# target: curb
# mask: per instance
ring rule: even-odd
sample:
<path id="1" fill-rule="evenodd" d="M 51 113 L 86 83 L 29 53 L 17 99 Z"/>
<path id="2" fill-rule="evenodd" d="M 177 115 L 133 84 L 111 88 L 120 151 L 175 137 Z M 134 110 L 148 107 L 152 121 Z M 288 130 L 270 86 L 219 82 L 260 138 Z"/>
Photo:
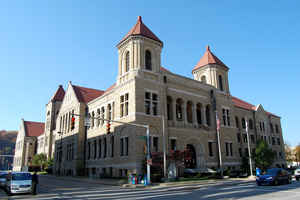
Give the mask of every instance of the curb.
<path id="1" fill-rule="evenodd" d="M 196 186 L 209 185 L 211 186 L 216 185 L 237 185 L 243 183 L 253 182 L 256 180 L 249 179 L 245 179 L 241 180 L 240 179 L 236 180 L 217 180 L 199 181 L 193 181 L 177 182 L 159 183 L 155 183 L 148 186 L 141 185 L 123 184 L 122 187 L 127 188 L 149 188 L 149 189 L 162 187 L 173 186 L 192 186 L 196 184 L 198 185 Z"/>

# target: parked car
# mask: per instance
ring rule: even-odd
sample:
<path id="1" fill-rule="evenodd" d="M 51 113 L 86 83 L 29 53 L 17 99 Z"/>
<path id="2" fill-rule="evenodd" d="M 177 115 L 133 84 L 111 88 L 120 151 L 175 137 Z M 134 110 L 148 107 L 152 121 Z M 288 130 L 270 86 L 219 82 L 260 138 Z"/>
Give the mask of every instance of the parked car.
<path id="1" fill-rule="evenodd" d="M 0 187 L 3 188 L 5 187 L 6 183 L 6 177 L 8 173 L 9 172 L 0 172 Z"/>
<path id="2" fill-rule="evenodd" d="M 298 169 L 295 169 L 294 174 L 297 181 L 299 181 L 300 179 L 300 168 L 296 168 Z"/>
<path id="3" fill-rule="evenodd" d="M 32 178 L 31 173 L 27 172 L 12 172 L 8 174 L 6 180 L 6 188 L 8 195 L 10 195 L 20 193 L 31 193 L 32 191 Z"/>
<path id="4" fill-rule="evenodd" d="M 256 182 L 258 186 L 263 185 L 273 185 L 286 184 L 290 184 L 292 181 L 291 175 L 285 170 L 281 168 L 273 168 L 269 169 L 264 173 L 256 178 Z"/>

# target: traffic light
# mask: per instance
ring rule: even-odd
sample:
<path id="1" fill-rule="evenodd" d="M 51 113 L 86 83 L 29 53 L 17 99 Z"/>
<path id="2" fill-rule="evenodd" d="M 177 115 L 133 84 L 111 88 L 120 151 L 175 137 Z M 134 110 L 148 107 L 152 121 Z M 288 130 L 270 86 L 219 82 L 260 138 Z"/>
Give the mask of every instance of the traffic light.
<path id="1" fill-rule="evenodd" d="M 109 121 L 106 126 L 106 131 L 108 135 L 110 132 L 110 125 L 111 125 Z"/>
<path id="2" fill-rule="evenodd" d="M 75 127 L 75 118 L 72 114 L 71 123 L 71 129 L 72 131 Z"/>

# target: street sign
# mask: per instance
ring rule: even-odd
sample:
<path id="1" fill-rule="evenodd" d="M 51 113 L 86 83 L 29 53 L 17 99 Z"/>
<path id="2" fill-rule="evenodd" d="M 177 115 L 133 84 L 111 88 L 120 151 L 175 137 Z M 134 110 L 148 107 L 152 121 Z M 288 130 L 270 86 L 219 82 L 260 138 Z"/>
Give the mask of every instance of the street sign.
<path id="1" fill-rule="evenodd" d="M 138 139 L 145 140 L 147 140 L 147 136 L 139 136 Z"/>
<path id="2" fill-rule="evenodd" d="M 91 126 L 91 122 L 90 117 L 86 117 L 84 121 L 84 126 L 90 127 Z"/>

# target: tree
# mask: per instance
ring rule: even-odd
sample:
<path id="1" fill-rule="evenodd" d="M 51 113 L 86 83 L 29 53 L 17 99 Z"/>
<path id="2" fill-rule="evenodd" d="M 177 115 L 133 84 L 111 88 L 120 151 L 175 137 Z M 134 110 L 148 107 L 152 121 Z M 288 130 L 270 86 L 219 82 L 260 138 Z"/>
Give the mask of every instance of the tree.
<path id="1" fill-rule="evenodd" d="M 257 147 L 254 156 L 255 163 L 257 167 L 263 170 L 265 170 L 270 167 L 273 163 L 275 158 L 275 152 L 274 152 L 269 148 L 267 143 L 265 141 L 261 140 L 260 139 L 257 143 Z"/>
<path id="2" fill-rule="evenodd" d="M 285 153 L 286 159 L 288 162 L 293 162 L 294 160 L 294 158 L 293 151 L 288 143 L 285 143 L 284 145 L 285 149 Z"/>
<path id="3" fill-rule="evenodd" d="M 294 152 L 295 157 L 297 164 L 300 160 L 300 144 L 299 144 L 295 147 Z"/>
<path id="4" fill-rule="evenodd" d="M 33 157 L 32 164 L 36 166 L 40 166 L 42 171 L 43 169 L 44 171 L 44 168 L 47 164 L 47 158 L 46 154 L 40 153 L 42 154 L 37 154 Z"/>

